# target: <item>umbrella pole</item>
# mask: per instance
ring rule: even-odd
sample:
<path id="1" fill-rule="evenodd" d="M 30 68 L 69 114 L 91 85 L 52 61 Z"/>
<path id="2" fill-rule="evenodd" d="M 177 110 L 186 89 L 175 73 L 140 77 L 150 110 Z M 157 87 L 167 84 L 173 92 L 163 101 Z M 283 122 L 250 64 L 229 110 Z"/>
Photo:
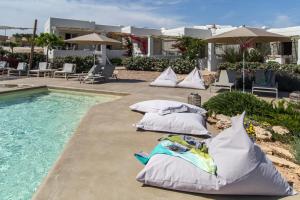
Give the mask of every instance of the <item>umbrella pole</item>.
<path id="1" fill-rule="evenodd" d="M 243 69 L 242 74 L 243 78 L 242 76 L 243 82 L 243 94 L 245 91 L 245 48 L 243 51 L 243 68 L 242 71 Z"/>

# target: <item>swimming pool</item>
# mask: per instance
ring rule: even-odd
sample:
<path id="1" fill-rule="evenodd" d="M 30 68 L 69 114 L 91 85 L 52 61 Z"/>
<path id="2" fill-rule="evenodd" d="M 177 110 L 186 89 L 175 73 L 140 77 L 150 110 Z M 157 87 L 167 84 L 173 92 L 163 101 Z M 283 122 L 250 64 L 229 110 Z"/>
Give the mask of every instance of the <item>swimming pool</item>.
<path id="1" fill-rule="evenodd" d="M 73 92 L 67 92 L 55 90 L 35 90 L 30 92 L 11 94 L 4 97 L 0 97 L 0 200 L 30 199 L 35 191 L 58 157 L 70 137 L 75 130 L 84 114 L 95 104 L 111 101 L 118 97 L 110 95 L 95 95 Z"/>

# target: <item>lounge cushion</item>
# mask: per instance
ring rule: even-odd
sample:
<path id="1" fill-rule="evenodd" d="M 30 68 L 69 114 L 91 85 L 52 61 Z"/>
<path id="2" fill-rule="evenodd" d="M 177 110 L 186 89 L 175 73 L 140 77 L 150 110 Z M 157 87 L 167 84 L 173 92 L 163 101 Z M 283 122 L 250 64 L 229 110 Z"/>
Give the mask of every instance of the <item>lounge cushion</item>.
<path id="1" fill-rule="evenodd" d="M 173 113 L 166 115 L 160 115 L 157 113 L 146 113 L 142 119 L 136 126 L 139 129 L 153 131 L 173 133 L 183 134 L 198 135 L 210 135 L 206 129 L 205 126 L 205 121 L 204 117 L 200 114 L 194 113 Z"/>
<path id="2" fill-rule="evenodd" d="M 206 140 L 209 149 L 209 153 L 217 166 L 217 175 L 212 175 L 194 166 L 190 163 L 182 159 L 165 155 L 157 155 L 153 156 L 142 171 L 137 175 L 137 180 L 145 184 L 164 188 L 197 193 L 243 195 L 259 195 L 284 196 L 296 194 L 293 190 L 283 178 L 270 161 L 256 144 L 251 141 L 246 132 L 243 126 L 243 121 L 244 115 L 232 118 L 232 127 L 225 130 L 215 137 L 210 139 Z"/>
<path id="3" fill-rule="evenodd" d="M 175 73 L 170 66 L 165 71 L 161 73 L 159 77 L 154 80 L 154 81 L 150 83 L 150 86 L 160 86 L 171 87 L 175 87 L 177 83 L 177 77 Z"/>
<path id="4" fill-rule="evenodd" d="M 205 89 L 205 87 L 203 79 L 202 79 L 198 69 L 196 68 L 194 68 L 194 70 L 188 74 L 186 78 L 177 85 L 179 87 L 187 88 L 200 89 Z"/>
<path id="5" fill-rule="evenodd" d="M 150 112 L 153 113 L 157 113 L 161 115 L 163 115 L 172 113 L 189 112 L 194 113 L 205 114 L 207 111 L 205 109 L 189 104 L 176 101 L 164 100 L 147 100 L 149 101 L 145 101 L 139 102 L 130 106 L 130 109 L 136 111 L 146 113 Z"/>

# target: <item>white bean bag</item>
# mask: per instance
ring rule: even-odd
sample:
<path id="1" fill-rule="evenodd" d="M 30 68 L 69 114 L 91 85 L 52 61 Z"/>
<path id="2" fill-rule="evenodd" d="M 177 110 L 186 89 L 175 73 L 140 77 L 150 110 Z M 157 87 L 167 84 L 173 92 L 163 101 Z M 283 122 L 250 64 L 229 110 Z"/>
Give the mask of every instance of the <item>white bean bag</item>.
<path id="1" fill-rule="evenodd" d="M 186 88 L 201 89 L 205 89 L 205 87 L 203 79 L 202 79 L 198 69 L 196 67 L 193 71 L 188 74 L 186 78 L 177 85 L 179 87 Z"/>
<path id="2" fill-rule="evenodd" d="M 151 131 L 165 132 L 172 133 L 185 134 L 203 136 L 203 135 L 207 136 L 211 136 L 210 135 L 205 127 L 205 123 L 206 123 L 204 118 L 201 114 L 193 113 L 173 113 L 165 115 L 160 115 L 157 113 L 146 113 L 142 119 L 136 126 L 139 129 Z"/>
<path id="3" fill-rule="evenodd" d="M 170 66 L 165 71 L 161 73 L 159 77 L 154 80 L 154 81 L 150 83 L 150 86 L 154 86 L 171 87 L 175 87 L 177 83 L 177 77 L 175 73 Z"/>
<path id="4" fill-rule="evenodd" d="M 232 118 L 232 127 L 225 130 L 215 137 L 210 139 L 206 140 L 210 155 L 213 159 L 217 167 L 217 175 L 212 175 L 184 160 L 179 158 L 166 155 L 156 155 L 152 157 L 144 168 L 137 176 L 137 180 L 145 184 L 170 189 L 190 192 L 212 194 L 241 195 L 260 195 L 281 196 L 294 195 L 295 191 L 292 188 L 281 176 L 271 162 L 257 145 L 251 141 L 246 132 L 243 125 L 244 113 L 242 116 Z"/>
<path id="5" fill-rule="evenodd" d="M 189 104 L 176 101 L 164 100 L 147 100 L 149 101 L 145 101 L 139 102 L 130 106 L 130 110 L 146 113 L 150 112 L 151 113 L 157 113 L 161 115 L 169 114 L 172 113 L 177 112 L 175 113 L 188 112 L 202 114 L 206 114 L 207 112 L 205 109 Z"/>

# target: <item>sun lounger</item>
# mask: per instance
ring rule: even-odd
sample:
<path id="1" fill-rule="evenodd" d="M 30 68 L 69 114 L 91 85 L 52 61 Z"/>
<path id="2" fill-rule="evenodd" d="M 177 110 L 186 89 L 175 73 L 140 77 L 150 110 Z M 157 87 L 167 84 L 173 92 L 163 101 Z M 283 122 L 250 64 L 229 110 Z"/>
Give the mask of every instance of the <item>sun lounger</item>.
<path id="1" fill-rule="evenodd" d="M 65 77 L 63 78 L 68 79 L 68 76 L 75 73 L 76 71 L 76 65 L 71 63 L 64 63 L 63 68 L 61 71 L 57 70 L 59 71 L 54 71 L 54 75 L 53 76 L 54 78 L 59 77 Z"/>
<path id="2" fill-rule="evenodd" d="M 16 75 L 20 76 L 23 74 L 21 73 L 26 74 L 27 70 L 27 65 L 28 67 L 27 63 L 23 62 L 19 62 L 17 68 L 15 69 L 10 68 L 8 71 L 8 75 L 7 73 L 8 76 L 12 75 Z"/>
<path id="3" fill-rule="evenodd" d="M 52 71 L 53 70 L 49 69 L 49 62 L 48 64 L 45 62 L 40 62 L 38 66 L 38 69 L 29 70 L 28 74 L 29 76 L 32 75 L 37 75 L 35 76 L 40 77 L 41 73 L 42 74 L 48 73 Z"/>
<path id="4" fill-rule="evenodd" d="M 236 73 L 235 71 L 227 70 L 221 70 L 220 75 L 218 81 L 217 80 L 213 83 L 211 88 L 210 89 L 213 87 L 214 89 L 218 88 L 223 89 L 229 89 L 231 92 L 233 86 L 236 86 Z"/>
<path id="5" fill-rule="evenodd" d="M 8 68 L 8 62 L 6 61 L 0 61 L 0 73 L 3 75 L 6 70 L 7 72 Z"/>
<path id="6" fill-rule="evenodd" d="M 255 81 L 253 81 L 252 86 L 252 94 L 255 92 L 270 93 L 274 93 L 276 94 L 276 98 L 278 98 L 278 84 L 275 80 L 276 74 L 272 71 L 270 70 L 266 72 L 263 70 L 257 70 L 255 74 Z"/>
<path id="7" fill-rule="evenodd" d="M 92 84 L 97 81 L 105 81 L 109 79 L 109 78 L 113 78 L 117 79 L 117 75 L 115 73 L 114 75 L 115 66 L 113 65 L 108 65 L 102 66 L 98 65 L 94 65 L 86 75 L 82 75 L 80 79 L 80 84 L 81 82 L 86 83 L 92 83 Z"/>

